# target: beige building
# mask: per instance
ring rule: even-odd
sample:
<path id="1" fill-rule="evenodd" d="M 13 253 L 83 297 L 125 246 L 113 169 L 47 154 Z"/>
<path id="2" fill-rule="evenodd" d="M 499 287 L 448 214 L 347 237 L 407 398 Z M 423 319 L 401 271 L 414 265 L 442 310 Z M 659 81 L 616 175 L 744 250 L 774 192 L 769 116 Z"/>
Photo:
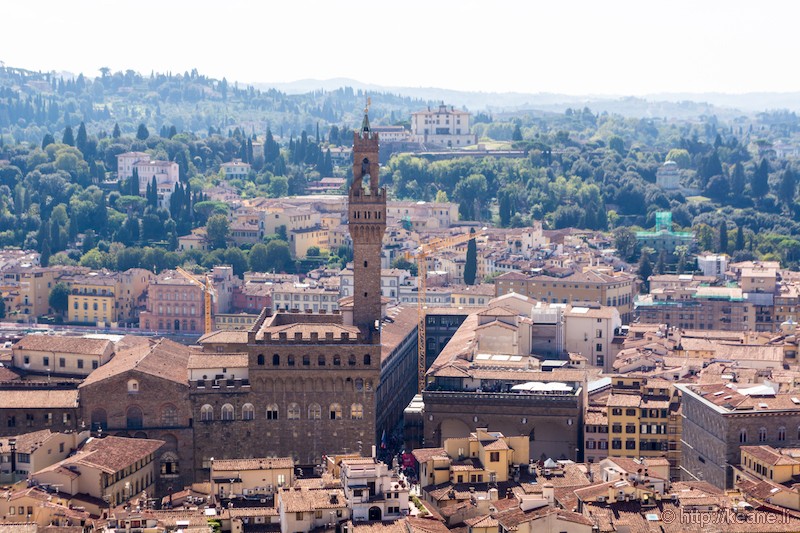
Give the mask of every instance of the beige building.
<path id="1" fill-rule="evenodd" d="M 413 142 L 448 147 L 461 147 L 477 143 L 477 137 L 470 132 L 470 112 L 457 110 L 452 106 L 441 104 L 436 108 L 412 113 L 411 120 L 411 137 Z"/>
<path id="2" fill-rule="evenodd" d="M 339 310 L 339 287 L 329 288 L 322 286 L 315 286 L 305 283 L 281 283 L 273 286 L 273 309 L 283 311 L 297 309 L 308 312 L 317 313 L 332 313 Z"/>
<path id="3" fill-rule="evenodd" d="M 248 496 L 273 495 L 285 487 L 294 487 L 294 461 L 289 457 L 280 458 L 272 457 L 270 458 L 235 459 L 215 459 L 210 461 L 211 492 L 219 499 L 228 498 L 235 496 Z"/>
<path id="4" fill-rule="evenodd" d="M 220 166 L 226 180 L 233 179 L 242 179 L 247 177 L 250 171 L 251 165 L 245 162 L 240 159 L 233 159 L 233 161 L 224 163 Z"/>
<path id="5" fill-rule="evenodd" d="M 63 336 L 28 335 L 12 346 L 12 356 L 13 366 L 26 372 L 42 374 L 62 374 L 82 376 L 88 376 L 92 371 L 110 360 L 115 351 L 114 342 L 108 338 L 77 337 Z"/>
<path id="6" fill-rule="evenodd" d="M 510 437 L 495 431 L 489 431 L 485 428 L 478 428 L 467 437 L 445 439 L 443 448 L 426 448 L 414 450 L 413 453 L 419 465 L 419 477 L 421 487 L 446 483 L 475 483 L 494 482 L 501 483 L 509 481 L 512 465 L 528 464 L 530 443 L 528 435 Z"/>
<path id="7" fill-rule="evenodd" d="M 278 492 L 277 505 L 280 517 L 280 530 L 295 533 L 301 532 L 305 533 L 315 530 L 328 527 L 350 519 L 350 511 L 343 490 L 339 488 L 322 490 L 297 487 L 284 489 Z"/>
<path id="8" fill-rule="evenodd" d="M 611 372 L 613 363 L 612 352 L 612 343 L 615 337 L 615 332 L 622 324 L 617 308 L 593 304 L 586 306 L 571 305 L 564 311 L 564 342 L 565 350 L 570 353 L 578 353 L 587 358 L 589 364 L 602 368 L 606 372 Z"/>
<path id="9" fill-rule="evenodd" d="M 596 269 L 576 273 L 560 278 L 549 276 L 528 276 L 512 272 L 498 276 L 495 280 L 495 294 L 499 296 L 513 292 L 547 303 L 594 302 L 607 306 L 617 307 L 623 324 L 630 322 L 632 318 L 633 301 L 636 290 L 636 276 L 628 273 Z"/>
<path id="10" fill-rule="evenodd" d="M 165 442 L 149 439 L 135 439 L 111 436 L 103 438 L 91 438 L 73 455 L 33 474 L 39 484 L 55 485 L 60 487 L 60 491 L 71 495 L 84 494 L 103 501 L 107 499 L 111 506 L 116 506 L 144 492 L 152 495 L 156 473 L 154 459 L 155 453 Z"/>
<path id="11" fill-rule="evenodd" d="M 75 451 L 81 443 L 89 437 L 89 431 L 59 433 L 46 429 L 22 434 L 11 437 L 0 438 L 0 484 L 14 483 L 25 479 L 32 473 L 52 465 L 64 459 L 71 453 Z M 15 451 L 15 458 L 11 457 L 12 447 Z"/>

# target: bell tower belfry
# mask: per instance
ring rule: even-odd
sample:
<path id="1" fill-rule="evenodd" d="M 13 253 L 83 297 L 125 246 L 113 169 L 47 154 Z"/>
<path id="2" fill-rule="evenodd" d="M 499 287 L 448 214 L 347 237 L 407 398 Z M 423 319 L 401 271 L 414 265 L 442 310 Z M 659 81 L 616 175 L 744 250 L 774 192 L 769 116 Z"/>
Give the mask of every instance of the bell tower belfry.
<path id="1" fill-rule="evenodd" d="M 370 130 L 367 107 L 364 112 L 364 117 L 361 128 L 354 132 L 353 157 L 353 181 L 349 189 L 348 202 L 348 224 L 354 250 L 354 278 L 353 325 L 368 333 L 367 337 L 374 343 L 380 343 L 379 328 L 375 326 L 381 318 L 381 256 L 382 242 L 386 227 L 386 219 L 387 205 L 385 188 L 379 187 L 379 144 L 378 133 Z"/>

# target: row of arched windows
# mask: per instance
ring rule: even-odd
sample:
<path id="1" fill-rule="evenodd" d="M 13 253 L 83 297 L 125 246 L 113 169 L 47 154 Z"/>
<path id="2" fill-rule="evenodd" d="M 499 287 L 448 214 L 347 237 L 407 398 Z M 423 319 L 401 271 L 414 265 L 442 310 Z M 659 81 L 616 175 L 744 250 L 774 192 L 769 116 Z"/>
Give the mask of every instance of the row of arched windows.
<path id="1" fill-rule="evenodd" d="M 340 355 L 335 355 L 329 360 L 327 356 L 323 354 L 319 354 L 316 358 L 316 366 L 321 367 L 326 366 L 329 364 L 333 366 L 342 366 L 342 359 Z M 287 366 L 294 366 L 298 365 L 307 366 L 311 366 L 312 362 L 312 356 L 307 354 L 296 360 L 295 355 L 287 355 L 285 361 Z M 278 353 L 272 355 L 272 366 L 280 366 L 282 358 Z M 357 357 L 353 354 L 349 354 L 347 361 L 347 366 L 356 366 L 357 362 Z M 266 363 L 266 358 L 264 354 L 259 354 L 257 357 L 257 364 L 263 367 Z M 371 366 L 371 354 L 365 354 L 362 359 L 364 366 Z"/>
<path id="2" fill-rule="evenodd" d="M 767 428 L 762 426 L 758 431 L 757 438 L 758 436 L 758 442 L 762 443 L 767 442 L 768 439 Z M 776 441 L 786 441 L 786 428 L 780 425 L 777 429 Z M 740 443 L 748 443 L 748 436 L 746 427 L 740 429 L 739 439 Z M 800 427 L 798 427 L 797 439 L 800 439 Z"/>
<path id="3" fill-rule="evenodd" d="M 293 402 L 288 405 L 286 411 L 286 419 L 291 420 L 298 420 L 302 418 L 302 410 L 300 405 Z M 325 419 L 338 420 L 343 418 L 342 406 L 337 403 L 332 403 L 325 414 Z M 317 403 L 311 403 L 307 410 L 307 420 L 321 420 L 323 416 L 322 407 Z M 227 421 L 235 420 L 235 410 L 233 404 L 225 403 L 220 410 L 220 420 Z M 213 406 L 205 403 L 200 410 L 200 421 L 215 421 L 215 411 Z M 270 404 L 266 406 L 264 417 L 268 420 L 278 420 L 280 416 L 280 410 L 278 404 Z M 245 403 L 241 409 L 241 420 L 255 420 L 255 409 L 252 403 Z M 363 404 L 353 403 L 350 407 L 349 419 L 363 419 L 364 413 Z"/>

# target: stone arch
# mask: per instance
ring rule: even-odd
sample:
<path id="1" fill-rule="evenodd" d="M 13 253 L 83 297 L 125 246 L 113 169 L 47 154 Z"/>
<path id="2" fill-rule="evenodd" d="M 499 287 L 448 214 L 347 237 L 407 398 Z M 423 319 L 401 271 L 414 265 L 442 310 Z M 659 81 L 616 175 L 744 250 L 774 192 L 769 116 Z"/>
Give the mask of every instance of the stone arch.
<path id="1" fill-rule="evenodd" d="M 147 439 L 148 437 L 146 432 L 142 431 L 137 431 L 137 432 L 133 434 L 133 438 Z"/>
<path id="2" fill-rule="evenodd" d="M 473 430 L 469 425 L 462 420 L 457 418 L 447 418 L 442 420 L 438 426 L 438 442 L 442 443 L 449 438 L 459 438 L 468 437 Z"/>
<path id="3" fill-rule="evenodd" d="M 108 428 L 107 419 L 107 413 L 105 409 L 99 408 L 94 408 L 91 413 L 91 431 L 105 430 Z"/>
<path id="4" fill-rule="evenodd" d="M 137 405 L 133 405 L 128 407 L 126 411 L 126 427 L 129 429 L 139 429 L 144 427 L 143 418 L 144 417 L 142 409 Z"/>

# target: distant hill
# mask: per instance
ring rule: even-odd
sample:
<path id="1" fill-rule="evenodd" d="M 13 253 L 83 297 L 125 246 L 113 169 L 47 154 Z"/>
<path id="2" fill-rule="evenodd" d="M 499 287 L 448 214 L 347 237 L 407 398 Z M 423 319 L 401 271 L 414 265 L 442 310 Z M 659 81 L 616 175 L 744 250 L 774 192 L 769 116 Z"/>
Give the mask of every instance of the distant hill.
<path id="1" fill-rule="evenodd" d="M 572 95 L 552 93 L 486 92 L 472 92 L 430 87 L 402 87 L 371 84 L 348 78 L 334 78 L 324 80 L 306 79 L 285 83 L 252 83 L 255 87 L 263 89 L 274 88 L 288 94 L 302 94 L 317 90 L 331 91 L 344 87 L 373 92 L 391 93 L 429 101 L 443 101 L 448 104 L 467 108 L 473 111 L 485 110 L 497 113 L 537 110 L 560 112 L 569 107 L 588 107 L 596 112 L 616 113 L 631 117 L 668 117 L 681 118 L 704 115 L 735 116 L 744 113 L 781 109 L 800 111 L 800 92 L 786 93 L 771 93 L 767 92 L 736 94 L 712 93 L 657 93 L 640 96 L 606 95 Z"/>

